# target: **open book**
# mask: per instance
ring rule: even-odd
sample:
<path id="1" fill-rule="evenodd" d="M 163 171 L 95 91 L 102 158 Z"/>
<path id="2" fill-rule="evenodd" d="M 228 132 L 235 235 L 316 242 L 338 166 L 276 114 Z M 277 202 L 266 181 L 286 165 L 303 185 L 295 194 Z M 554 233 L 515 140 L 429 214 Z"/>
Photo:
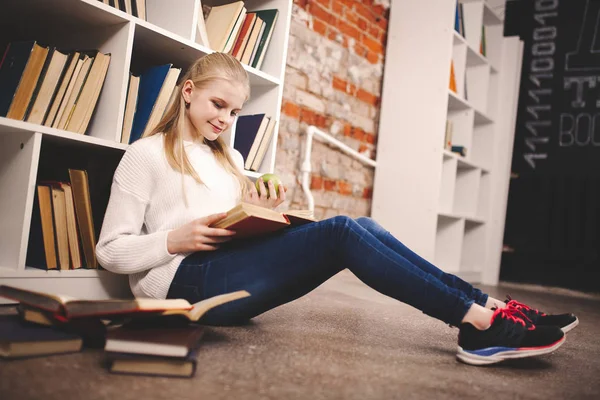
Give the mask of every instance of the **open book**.
<path id="1" fill-rule="evenodd" d="M 242 202 L 232 209 L 227 212 L 227 216 L 223 219 L 211 225 L 211 227 L 229 229 L 236 232 L 235 238 L 250 237 L 272 232 L 291 226 L 295 226 L 310 223 L 316 221 L 309 210 L 291 210 L 283 213 L 252 204 Z"/>
<path id="2" fill-rule="evenodd" d="M 17 301 L 31 308 L 49 312 L 57 319 L 66 320 L 73 318 L 90 317 L 100 317 L 107 318 L 124 314 L 159 315 L 180 315 L 192 321 L 197 321 L 209 310 L 219 305 L 232 301 L 251 296 L 247 291 L 238 291 L 212 297 L 191 305 L 186 299 L 120 299 L 98 300 L 81 300 L 65 296 L 32 291 L 5 285 L 0 285 L 0 296 Z"/>

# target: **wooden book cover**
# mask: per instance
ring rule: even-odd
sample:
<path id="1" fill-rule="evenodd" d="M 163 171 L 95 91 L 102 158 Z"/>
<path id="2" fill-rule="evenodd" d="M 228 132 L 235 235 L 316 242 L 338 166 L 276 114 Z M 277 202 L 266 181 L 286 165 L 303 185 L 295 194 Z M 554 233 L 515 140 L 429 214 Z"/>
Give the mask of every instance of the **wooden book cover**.
<path id="1" fill-rule="evenodd" d="M 69 173 L 76 214 L 85 261 L 85 267 L 94 269 L 98 267 L 97 260 L 95 255 L 96 241 L 91 202 L 87 172 L 84 170 L 69 169 Z"/>
<path id="2" fill-rule="evenodd" d="M 80 351 L 83 343 L 81 337 L 72 333 L 65 332 L 54 327 L 32 324 L 22 321 L 19 315 L 0 315 L 0 356 L 7 358 L 16 358 L 65 353 Z"/>
<path id="3" fill-rule="evenodd" d="M 127 323 L 115 329 L 109 330 L 106 339 L 105 350 L 110 352 L 123 353 L 130 353 L 150 355 L 170 357 L 184 357 L 192 350 L 198 347 L 204 332 L 204 326 L 190 324 L 182 326 L 173 327 L 169 326 L 155 326 L 137 323 L 135 319 L 132 323 Z"/>
<path id="4" fill-rule="evenodd" d="M 0 296 L 19 302 L 32 308 L 36 308 L 53 313 L 55 317 L 65 321 L 71 318 L 94 317 L 101 317 L 108 318 L 125 314 L 134 317 L 138 314 L 147 316 L 151 314 L 155 316 L 180 315 L 192 321 L 198 321 L 208 310 L 222 304 L 242 298 L 250 296 L 247 291 L 238 291 L 208 298 L 192 305 L 185 299 L 155 299 L 149 298 L 129 299 L 81 300 L 67 296 L 33 291 L 6 285 L 0 285 Z"/>
<path id="5" fill-rule="evenodd" d="M 256 236 L 277 231 L 285 228 L 291 225 L 296 225 L 310 222 L 314 222 L 314 219 L 302 216 L 301 212 L 294 213 L 293 210 L 283 213 L 252 204 L 242 202 L 232 209 L 228 211 L 226 217 L 211 226 L 217 228 L 225 228 L 236 232 L 235 238 L 242 238 Z M 292 221 L 288 215 L 294 220 Z"/>
<path id="6" fill-rule="evenodd" d="M 183 358 L 177 357 L 167 357 L 143 355 L 136 354 L 107 352 L 108 368 L 109 372 L 113 373 L 152 376 L 175 377 L 190 377 L 194 376 L 196 370 L 198 354 L 198 350 L 194 349 Z"/>

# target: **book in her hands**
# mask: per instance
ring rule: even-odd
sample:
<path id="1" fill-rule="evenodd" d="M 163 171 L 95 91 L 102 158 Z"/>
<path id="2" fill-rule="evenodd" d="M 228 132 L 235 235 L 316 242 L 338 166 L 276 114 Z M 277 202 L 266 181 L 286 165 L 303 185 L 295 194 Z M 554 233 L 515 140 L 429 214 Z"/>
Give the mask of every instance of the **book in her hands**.
<path id="1" fill-rule="evenodd" d="M 100 317 L 108 319 L 112 316 L 118 317 L 126 314 L 131 317 L 152 315 L 157 316 L 176 315 L 186 318 L 191 321 L 197 321 L 209 310 L 219 305 L 242 298 L 250 296 L 247 291 L 238 291 L 215 296 L 201 301 L 192 305 L 185 299 L 153 299 L 147 298 L 127 299 L 91 300 L 82 300 L 66 296 L 32 291 L 6 285 L 0 285 L 0 296 L 17 301 L 31 308 L 36 308 L 50 312 L 57 319 L 65 321 L 73 318 L 92 317 Z"/>
<path id="2" fill-rule="evenodd" d="M 227 216 L 223 219 L 211 225 L 211 227 L 228 229 L 236 232 L 235 238 L 241 238 L 250 237 L 273 232 L 292 226 L 302 225 L 316 221 L 313 216 L 311 211 L 307 210 L 292 210 L 284 212 L 280 212 L 253 204 L 242 202 L 227 212 Z"/>

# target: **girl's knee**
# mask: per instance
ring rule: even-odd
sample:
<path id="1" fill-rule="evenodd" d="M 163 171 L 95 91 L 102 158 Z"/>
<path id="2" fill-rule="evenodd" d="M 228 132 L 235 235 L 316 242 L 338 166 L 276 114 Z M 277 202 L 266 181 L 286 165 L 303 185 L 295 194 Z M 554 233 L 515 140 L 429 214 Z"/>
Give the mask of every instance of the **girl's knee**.
<path id="1" fill-rule="evenodd" d="M 377 225 L 375 221 L 371 218 L 367 217 L 359 217 L 354 220 L 358 223 L 358 224 L 365 228 L 375 226 Z"/>

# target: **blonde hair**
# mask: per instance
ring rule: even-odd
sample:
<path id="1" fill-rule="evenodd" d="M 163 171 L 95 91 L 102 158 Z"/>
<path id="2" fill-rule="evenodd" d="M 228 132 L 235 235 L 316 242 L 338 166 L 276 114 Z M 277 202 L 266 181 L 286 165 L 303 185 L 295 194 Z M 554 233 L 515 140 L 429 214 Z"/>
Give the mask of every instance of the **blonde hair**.
<path id="1" fill-rule="evenodd" d="M 189 122 L 185 117 L 186 104 L 182 92 L 183 84 L 190 79 L 197 88 L 201 89 L 210 83 L 220 79 L 240 83 L 246 91 L 244 102 L 248 99 L 250 92 L 249 78 L 241 63 L 229 54 L 215 52 L 204 56 L 195 61 L 182 78 L 175 89 L 176 97 L 172 102 L 155 128 L 150 131 L 146 136 L 150 136 L 158 134 L 164 134 L 166 158 L 172 168 L 181 172 L 182 176 L 189 175 L 198 183 L 203 184 L 202 180 L 191 164 L 184 149 L 184 142 L 181 134 L 184 130 L 185 124 Z M 204 143 L 210 147 L 217 161 L 231 174 L 237 178 L 241 190 L 240 195 L 245 195 L 248 191 L 248 185 L 252 182 L 238 170 L 225 143 L 219 136 L 216 140 L 212 141 L 205 140 Z M 197 140 L 202 136 L 194 130 Z"/>

